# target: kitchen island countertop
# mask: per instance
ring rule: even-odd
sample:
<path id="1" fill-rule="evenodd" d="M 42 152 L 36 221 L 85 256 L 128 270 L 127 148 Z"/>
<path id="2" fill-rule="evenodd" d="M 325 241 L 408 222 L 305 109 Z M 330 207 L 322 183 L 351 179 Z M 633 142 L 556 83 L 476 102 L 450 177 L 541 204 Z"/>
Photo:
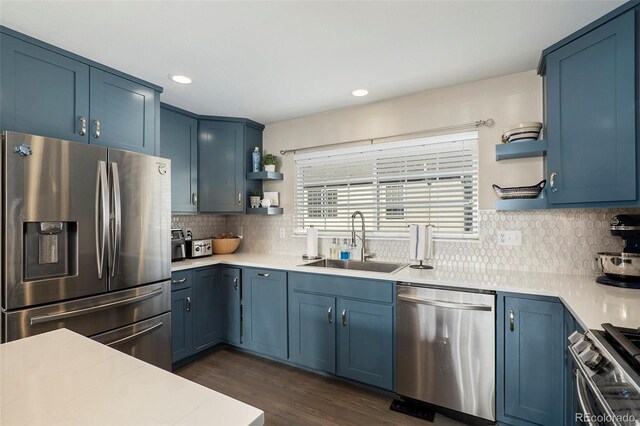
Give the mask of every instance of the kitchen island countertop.
<path id="1" fill-rule="evenodd" d="M 431 270 L 419 270 L 406 267 L 395 273 L 384 273 L 303 266 L 306 262 L 299 256 L 293 256 L 245 253 L 226 255 L 215 255 L 211 257 L 185 260 L 172 263 L 172 271 L 176 271 L 222 264 L 231 266 L 265 268 L 310 273 L 315 273 L 391 281 L 479 290 L 486 290 L 558 297 L 569 310 L 583 328 L 600 329 L 602 323 L 611 323 L 617 326 L 636 328 L 640 325 L 640 290 L 605 286 L 595 282 L 596 275 L 577 275 L 514 271 L 478 268 L 470 268 L 439 266 Z"/>
<path id="2" fill-rule="evenodd" d="M 0 345 L 0 425 L 173 425 L 178 424 L 199 425 L 264 425 L 264 413 L 258 409 L 110 348 L 66 329 L 60 329 Z"/>

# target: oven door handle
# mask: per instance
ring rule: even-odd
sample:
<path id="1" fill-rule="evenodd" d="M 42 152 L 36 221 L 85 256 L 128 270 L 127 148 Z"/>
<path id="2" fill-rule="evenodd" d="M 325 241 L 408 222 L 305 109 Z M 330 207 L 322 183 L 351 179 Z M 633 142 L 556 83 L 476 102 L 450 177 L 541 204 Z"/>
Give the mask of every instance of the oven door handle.
<path id="1" fill-rule="evenodd" d="M 589 403 L 587 395 L 587 385 L 584 378 L 580 372 L 576 368 L 573 373 L 576 377 L 576 390 L 579 404 L 582 411 L 586 418 L 582 421 L 589 426 L 600 426 L 591 420 L 594 416 Z"/>
<path id="2" fill-rule="evenodd" d="M 105 344 L 109 347 L 138 338 L 151 332 L 163 326 L 164 325 L 163 321 L 153 325 L 135 333 L 115 341 Z"/>

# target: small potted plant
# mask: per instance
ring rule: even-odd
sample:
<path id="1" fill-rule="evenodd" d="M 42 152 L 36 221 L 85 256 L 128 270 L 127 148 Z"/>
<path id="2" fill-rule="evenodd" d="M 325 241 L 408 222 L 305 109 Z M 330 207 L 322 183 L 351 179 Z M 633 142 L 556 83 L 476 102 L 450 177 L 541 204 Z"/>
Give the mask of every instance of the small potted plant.
<path id="1" fill-rule="evenodd" d="M 264 168 L 264 171 L 271 172 L 275 172 L 276 167 L 278 163 L 278 157 L 272 154 L 265 154 L 262 159 L 262 164 Z"/>
<path id="2" fill-rule="evenodd" d="M 261 192 L 257 189 L 253 189 L 250 193 L 250 207 L 253 208 L 257 208 L 260 206 L 261 200 Z"/>

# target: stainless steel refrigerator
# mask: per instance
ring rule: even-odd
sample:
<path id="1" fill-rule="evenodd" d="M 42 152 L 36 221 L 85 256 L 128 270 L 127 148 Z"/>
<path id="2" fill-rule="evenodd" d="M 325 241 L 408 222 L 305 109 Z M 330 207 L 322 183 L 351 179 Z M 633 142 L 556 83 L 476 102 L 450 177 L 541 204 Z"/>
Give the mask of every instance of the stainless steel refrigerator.
<path id="1" fill-rule="evenodd" d="M 170 160 L 130 152 L 12 132 L 3 132 L 2 141 L 2 338 L 5 342 L 65 327 L 165 369 L 171 369 L 170 284 L 170 261 L 171 183 Z"/>

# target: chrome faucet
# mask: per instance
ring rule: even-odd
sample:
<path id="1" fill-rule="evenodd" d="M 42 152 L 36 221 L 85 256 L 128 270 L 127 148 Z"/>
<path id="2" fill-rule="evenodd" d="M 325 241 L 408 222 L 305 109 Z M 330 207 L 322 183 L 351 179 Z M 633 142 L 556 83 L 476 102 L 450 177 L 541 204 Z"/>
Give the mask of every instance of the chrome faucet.
<path id="1" fill-rule="evenodd" d="M 374 257 L 366 252 L 366 237 L 365 222 L 363 214 L 359 211 L 355 211 L 351 217 L 351 228 L 352 238 L 351 246 L 356 248 L 357 244 L 356 236 L 361 239 L 362 245 L 360 250 L 361 254 L 360 260 L 364 262 L 369 258 Z M 355 224 L 354 226 L 355 217 L 359 215 L 360 216 L 362 225 L 361 230 L 361 236 L 358 236 L 355 231 Z"/>

